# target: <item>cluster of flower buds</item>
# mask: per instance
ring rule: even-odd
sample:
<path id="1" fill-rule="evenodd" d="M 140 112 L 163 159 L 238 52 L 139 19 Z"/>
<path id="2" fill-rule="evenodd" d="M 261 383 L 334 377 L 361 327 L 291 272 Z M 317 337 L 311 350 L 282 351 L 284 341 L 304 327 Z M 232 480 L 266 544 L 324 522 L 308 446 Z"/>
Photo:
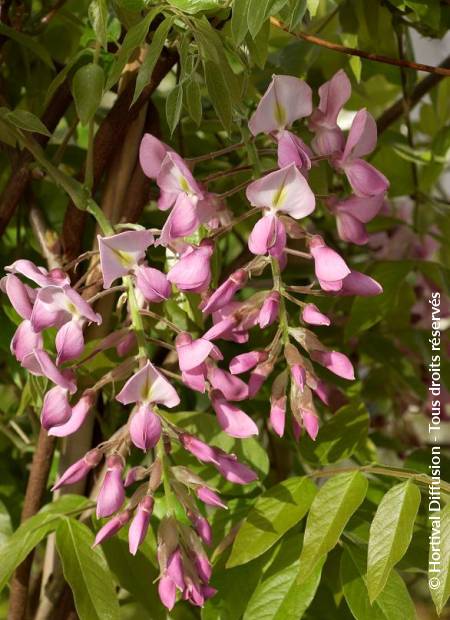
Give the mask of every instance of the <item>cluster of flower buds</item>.
<path id="1" fill-rule="evenodd" d="M 336 120 L 350 93 L 350 82 L 341 70 L 319 89 L 320 103 L 314 111 L 310 86 L 296 77 L 275 76 L 248 123 L 252 134 L 277 143 L 278 168 L 247 184 L 248 216 L 261 213 L 247 240 L 252 259 L 213 289 L 211 261 L 218 236 L 235 225 L 223 197 L 210 192 L 194 178 L 193 165 L 152 135 L 146 134 L 141 143 L 140 160 L 144 173 L 159 186 L 158 209 L 169 212 L 161 231 L 137 226 L 97 239 L 104 290 L 124 294 L 123 321 L 89 356 L 113 346 L 126 360 L 79 395 L 75 405 L 69 400 L 77 391 L 76 370 L 69 363 L 80 358 L 84 347 L 83 328 L 88 322 L 100 324 L 101 319 L 60 270 L 49 271 L 21 259 L 9 267 L 1 285 L 22 320 L 10 346 L 19 363 L 33 374 L 46 376 L 55 385 L 45 394 L 41 420 L 48 433 L 66 437 L 80 428 L 95 400 L 96 392 L 109 382 L 126 380 L 115 399 L 124 406 L 131 405 L 128 419 L 113 436 L 89 452 L 61 475 L 54 488 L 79 482 L 104 461 L 97 501 L 97 518 L 110 518 L 96 536 L 97 545 L 129 523 L 129 551 L 134 554 L 146 536 L 154 504 L 162 488 L 168 510 L 158 529 L 159 591 L 163 604 L 171 610 L 178 594 L 198 606 L 215 593 L 208 583 L 212 571 L 203 546 L 211 544 L 211 530 L 200 506 L 225 507 L 218 493 L 190 469 L 172 463 L 172 445 L 177 444 L 201 461 L 215 468 L 229 483 L 246 484 L 256 481 L 256 473 L 234 457 L 175 426 L 168 411 L 181 403 L 173 381 L 208 396 L 220 428 L 232 437 L 243 438 L 259 434 L 260 428 L 240 404 L 255 397 L 271 376 L 270 427 L 280 436 L 284 436 L 286 415 L 289 409 L 294 436 L 298 439 L 303 429 L 314 440 L 320 428 L 314 396 L 329 404 L 333 389 L 317 376 L 315 363 L 348 381 L 354 378 L 353 366 L 345 354 L 328 349 L 307 326 L 328 326 L 332 321 L 315 304 L 298 299 L 298 295 L 378 295 L 382 290 L 377 281 L 353 269 L 319 234 L 298 222 L 315 212 L 317 198 L 308 183 L 309 170 L 324 160 L 347 179 L 353 195 L 326 196 L 323 206 L 336 216 L 338 234 L 343 241 L 361 244 L 368 240 L 364 225 L 379 212 L 389 183 L 382 174 L 361 158 L 376 147 L 376 125 L 367 110 L 358 111 L 346 139 Z M 199 309 L 210 326 L 201 333 L 190 334 L 153 310 L 153 305 L 190 292 L 200 294 Z M 153 365 L 147 350 L 150 330 L 147 320 L 163 321 L 169 334 L 164 344 L 179 367 L 179 374 Z M 282 275 L 290 254 L 310 262 L 317 286 L 287 286 Z M 220 340 L 245 345 L 252 330 L 263 330 L 269 341 L 263 349 L 245 350 L 225 363 Z M 271 270 L 272 286 L 242 299 L 239 292 L 267 269 Z M 133 447 L 153 456 L 151 465 L 126 468 L 126 456 Z M 150 247 L 165 247 L 168 267 L 165 273 L 148 263 Z M 305 118 L 314 137 L 309 148 L 292 130 L 292 123 Z M 43 347 L 42 330 L 56 327 L 56 362 Z M 177 506 L 185 511 L 187 522 L 176 520 Z M 302 251 L 288 246 L 291 240 L 305 243 Z M 35 289 L 22 282 L 17 273 L 38 285 Z M 127 487 L 137 487 L 127 500 Z M 294 305 L 301 309 L 292 315 Z"/>

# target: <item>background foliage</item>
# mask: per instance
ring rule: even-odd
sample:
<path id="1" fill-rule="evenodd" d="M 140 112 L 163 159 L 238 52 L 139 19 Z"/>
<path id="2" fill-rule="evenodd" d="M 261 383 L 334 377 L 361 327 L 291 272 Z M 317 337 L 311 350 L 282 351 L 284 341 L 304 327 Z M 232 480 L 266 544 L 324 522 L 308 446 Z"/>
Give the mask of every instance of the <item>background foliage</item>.
<path id="1" fill-rule="evenodd" d="M 244 140 L 249 146 L 217 160 L 202 162 L 198 169 L 204 178 L 228 167 L 254 163 L 245 123 L 274 72 L 305 78 L 315 89 L 342 67 L 352 79 L 353 92 L 342 121 L 348 128 L 351 111 L 365 106 L 378 121 L 379 143 L 371 162 L 390 179 L 389 206 L 370 224 L 371 248 L 352 246 L 350 260 L 382 282 L 384 295 L 372 299 L 331 298 L 322 306 L 338 319 L 322 336 L 326 344 L 346 352 L 363 371 L 350 386 L 334 378 L 345 399 L 322 411 L 322 425 L 317 441 L 281 439 L 266 431 L 260 439 L 237 442 L 218 432 L 203 400 L 186 393 L 177 423 L 219 446 L 239 452 L 260 474 L 259 482 L 240 489 L 214 478 L 213 470 L 197 466 L 203 475 L 220 486 L 230 510 L 214 514 L 215 566 L 213 584 L 220 591 L 199 611 L 179 604 L 171 617 L 181 620 L 278 620 L 319 619 L 396 620 L 435 617 L 427 585 L 428 544 L 427 493 L 429 471 L 427 365 L 430 356 L 428 296 L 431 289 L 444 291 L 448 280 L 450 223 L 444 173 L 450 141 L 450 79 L 331 50 L 286 30 L 395 59 L 413 60 L 416 36 L 439 39 L 446 33 L 450 18 L 450 4 L 437 0 L 169 0 L 157 3 L 143 0 L 75 0 L 51 2 L 2 0 L 0 30 L 0 221 L 2 266 L 26 256 L 40 264 L 58 260 L 67 266 L 80 252 L 92 249 L 94 222 L 81 210 L 88 207 L 86 188 L 93 187 L 96 200 L 112 221 L 138 221 L 149 227 L 161 224 L 150 186 L 138 167 L 137 150 L 143 131 L 150 131 L 171 143 L 186 157 L 195 157 Z M 53 498 L 50 489 L 61 459 L 70 462 L 91 437 L 56 447 L 42 510 L 19 526 L 27 479 L 39 432 L 38 418 L 45 384 L 21 370 L 9 353 L 9 342 L 19 318 L 2 299 L 0 343 L 0 553 L 1 617 L 6 617 L 9 597 L 8 583 L 15 568 L 36 549 L 29 599 L 30 618 L 39 608 L 42 617 L 69 618 L 75 607 L 81 620 L 166 617 L 156 595 L 155 542 L 151 534 L 135 558 L 129 556 L 122 534 L 95 551 L 90 549 L 97 523 L 76 519 L 91 503 L 80 493 Z M 220 279 L 243 261 L 250 224 L 243 222 L 222 243 L 214 278 Z M 63 576 L 59 593 L 40 593 L 46 544 L 53 532 Z M 450 512 L 448 503 L 441 514 L 445 573 L 441 588 L 431 593 L 436 609 L 442 613 L 450 591 Z M 92 430 L 96 441 L 112 432 L 120 415 L 118 405 L 105 397 Z M 165 304 L 167 316 L 183 328 L 200 328 L 187 299 Z M 100 355 L 84 371 L 99 378 L 116 364 L 114 356 Z M 248 404 L 255 418 L 267 416 L 268 387 Z M 312 171 L 311 182 L 317 193 L 328 194 L 331 180 L 320 169 Z M 323 208 L 320 223 L 327 239 L 336 239 L 334 218 Z M 286 272 L 290 284 L 302 283 L 301 263 Z M 441 478 L 450 480 L 450 460 L 443 446 Z M 243 212 L 247 207 L 240 193 L 229 200 L 234 212 Z M 214 183 L 214 191 L 224 192 L 233 185 L 226 176 Z M 444 386 L 450 383 L 448 362 L 441 367 Z M 442 444 L 450 440 L 443 415 Z M 246 169 L 233 178 L 235 184 L 251 174 Z M 155 326 L 155 335 L 164 339 L 164 326 Z M 102 333 L 91 333 L 91 347 Z M 32 140 L 33 158 L 25 148 Z"/>

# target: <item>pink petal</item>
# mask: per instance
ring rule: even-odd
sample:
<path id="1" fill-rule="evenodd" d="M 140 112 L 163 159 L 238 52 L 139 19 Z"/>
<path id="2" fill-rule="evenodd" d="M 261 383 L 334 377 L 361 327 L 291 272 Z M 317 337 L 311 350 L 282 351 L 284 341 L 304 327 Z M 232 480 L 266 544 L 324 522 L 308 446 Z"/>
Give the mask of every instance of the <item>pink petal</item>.
<path id="1" fill-rule="evenodd" d="M 183 194 L 191 196 L 196 196 L 203 199 L 203 193 L 199 185 L 194 178 L 190 170 L 183 159 L 179 155 L 172 151 L 167 151 L 157 178 L 157 184 L 162 191 L 174 194 Z"/>
<path id="2" fill-rule="evenodd" d="M 288 214 L 295 219 L 299 219 L 305 217 L 314 211 L 315 207 L 315 197 L 307 182 L 294 163 L 290 165 L 269 174 L 253 182 L 247 187 L 246 194 L 249 201 L 253 206 L 260 207 L 269 208 L 274 212 L 280 211 Z"/>
<path id="3" fill-rule="evenodd" d="M 338 376 L 348 380 L 354 380 L 355 378 L 353 366 L 347 356 L 339 352 L 333 351 L 313 351 L 311 354 L 311 358 L 319 363 Z"/>
<path id="4" fill-rule="evenodd" d="M 169 298 L 171 293 L 171 288 L 166 276 L 166 275 L 157 269 L 142 265 L 135 270 L 136 278 L 136 286 L 148 302 L 159 303 Z"/>
<path id="5" fill-rule="evenodd" d="M 146 176 L 152 179 L 156 179 L 160 171 L 162 163 L 167 153 L 173 150 L 169 146 L 151 134 L 147 133 L 143 136 L 140 146 L 139 153 L 139 160 L 143 171 Z"/>
<path id="6" fill-rule="evenodd" d="M 198 228 L 200 224 L 195 200 L 184 194 L 179 194 L 176 201 L 175 205 L 167 218 L 160 235 L 156 244 L 166 246 L 170 245 L 173 240 L 188 236 L 194 233 Z"/>
<path id="7" fill-rule="evenodd" d="M 116 534 L 129 520 L 132 514 L 127 510 L 110 519 L 98 532 L 97 532 L 93 546 L 94 547 Z"/>
<path id="8" fill-rule="evenodd" d="M 85 454 L 83 458 L 74 463 L 65 471 L 51 490 L 54 491 L 62 486 L 74 484 L 85 478 L 87 474 L 99 464 L 103 457 L 102 452 L 95 448 Z"/>
<path id="9" fill-rule="evenodd" d="M 23 275 L 37 284 L 42 287 L 53 285 L 60 286 L 70 284 L 69 276 L 60 269 L 54 269 L 49 272 L 43 267 L 36 266 L 32 261 L 25 259 L 19 259 L 12 264 L 5 267 L 5 270 L 15 274 L 16 273 Z"/>
<path id="10" fill-rule="evenodd" d="M 149 231 L 145 230 L 133 231 L 127 231 L 107 237 L 97 236 L 98 241 L 104 288 L 109 288 L 114 280 L 118 278 L 126 275 L 144 259 L 146 250 L 154 241 L 153 234 Z"/>
<path id="11" fill-rule="evenodd" d="M 226 509 L 228 507 L 222 501 L 219 495 L 207 487 L 197 487 L 196 491 L 198 498 L 206 504 L 209 505 Z"/>
<path id="12" fill-rule="evenodd" d="M 248 437 L 259 433 L 257 426 L 250 417 L 234 405 L 228 402 L 220 392 L 214 390 L 211 394 L 211 403 L 216 413 L 218 421 L 222 429 L 228 434 L 233 437 L 242 438 Z"/>
<path id="13" fill-rule="evenodd" d="M 57 364 L 60 365 L 66 361 L 75 359 L 80 356 L 84 349 L 84 339 L 82 326 L 79 321 L 73 320 L 64 324 L 58 331 L 56 335 L 55 342 L 57 354 Z"/>
<path id="14" fill-rule="evenodd" d="M 311 169 L 310 150 L 304 142 L 294 134 L 288 131 L 279 131 L 276 137 L 278 148 L 278 167 L 283 168 L 293 163 L 300 169 L 305 170 Z"/>
<path id="15" fill-rule="evenodd" d="M 262 330 L 276 321 L 279 315 L 280 297 L 279 293 L 277 291 L 273 291 L 265 299 L 260 311 L 258 318 L 259 325 Z"/>
<path id="16" fill-rule="evenodd" d="M 32 374 L 38 376 L 45 376 L 57 385 L 67 390 L 71 393 L 76 392 L 76 385 L 72 374 L 67 371 L 62 372 L 58 370 L 48 354 L 48 353 L 42 350 L 35 349 L 33 352 L 24 357 L 21 364 Z"/>
<path id="17" fill-rule="evenodd" d="M 271 403 L 270 414 L 270 421 L 273 429 L 278 436 L 283 437 L 285 428 L 286 406 L 286 396 L 284 396 L 278 399 L 277 399 Z"/>
<path id="18" fill-rule="evenodd" d="M 351 271 L 351 273 L 343 279 L 343 284 L 339 294 L 345 296 L 350 295 L 373 296 L 379 295 L 383 292 L 383 288 L 376 280 L 362 273 L 355 271 Z"/>
<path id="19" fill-rule="evenodd" d="M 257 474 L 247 466 L 238 461 L 235 455 L 218 455 L 218 470 L 225 479 L 235 484 L 249 484 L 257 479 Z"/>
<path id="20" fill-rule="evenodd" d="M 191 370 L 182 372 L 182 380 L 185 385 L 190 388 L 201 393 L 205 393 L 206 389 L 206 378 L 207 370 L 205 364 L 201 364 L 201 365 Z"/>
<path id="21" fill-rule="evenodd" d="M 213 343 L 202 338 L 195 340 L 187 333 L 182 333 L 177 336 L 175 343 L 179 361 L 180 370 L 187 371 L 194 369 L 204 362 L 209 355 L 214 347 Z"/>
<path id="22" fill-rule="evenodd" d="M 312 148 L 317 155 L 325 156 L 327 155 L 338 154 L 342 152 L 345 144 L 345 140 L 343 132 L 338 126 L 332 129 L 323 129 L 321 128 L 317 129 L 316 134 L 311 143 Z"/>
<path id="23" fill-rule="evenodd" d="M 365 228 L 364 224 L 359 221 L 352 215 L 343 211 L 337 213 L 336 224 L 337 222 L 337 230 L 340 238 L 344 241 L 358 245 L 363 245 L 367 243 L 369 237 Z"/>
<path id="24" fill-rule="evenodd" d="M 97 518 L 107 517 L 119 510 L 123 503 L 125 498 L 125 493 L 122 479 L 123 465 L 121 457 L 112 456 L 107 459 L 107 470 L 97 498 L 97 508 L 96 512 Z"/>
<path id="25" fill-rule="evenodd" d="M 180 400 L 175 390 L 171 385 L 148 360 L 147 364 L 130 378 L 116 397 L 118 401 L 125 405 L 138 402 L 159 403 L 171 408 L 179 404 Z"/>
<path id="26" fill-rule="evenodd" d="M 214 366 L 209 369 L 208 378 L 213 388 L 219 390 L 227 400 L 236 401 L 244 400 L 248 398 L 248 387 L 242 380 L 234 376 L 225 370 L 221 369 L 216 366 Z"/>
<path id="27" fill-rule="evenodd" d="M 19 325 L 11 341 L 11 352 L 21 364 L 26 356 L 30 355 L 35 349 L 42 349 L 43 345 L 43 339 L 41 334 L 34 331 L 30 321 L 24 320 Z"/>
<path id="28" fill-rule="evenodd" d="M 172 580 L 175 584 L 178 589 L 183 590 L 185 586 L 183 565 L 180 551 L 177 549 L 170 557 L 167 564 L 167 574 Z"/>
<path id="29" fill-rule="evenodd" d="M 302 315 L 302 320 L 311 325 L 330 326 L 330 319 L 326 315 L 322 314 L 318 308 L 314 304 L 310 303 L 303 308 Z"/>
<path id="30" fill-rule="evenodd" d="M 26 287 L 16 275 L 10 274 L 2 279 L 2 289 L 4 289 L 12 305 L 21 318 L 26 319 L 30 319 L 32 311 L 32 304 Z"/>
<path id="31" fill-rule="evenodd" d="M 153 508 L 154 500 L 149 496 L 145 496 L 140 502 L 138 506 L 134 517 L 130 525 L 128 534 L 129 544 L 129 550 L 132 555 L 136 554 L 139 546 L 144 540 L 146 536 Z"/>
<path id="32" fill-rule="evenodd" d="M 302 421 L 305 428 L 308 434 L 312 440 L 315 440 L 317 436 L 319 428 L 319 421 L 317 415 L 310 411 L 306 409 L 302 409 L 301 413 L 302 417 Z"/>
<path id="33" fill-rule="evenodd" d="M 245 284 L 247 282 L 248 276 L 247 272 L 243 269 L 239 269 L 233 273 L 211 294 L 206 303 L 201 305 L 202 312 L 205 314 L 209 314 L 215 312 L 229 303 L 237 291 L 241 289 Z"/>
<path id="34" fill-rule="evenodd" d="M 304 81 L 292 76 L 274 75 L 272 81 L 251 118 L 248 125 L 250 130 L 253 135 L 260 133 L 270 133 L 274 131 L 284 129 L 289 126 L 296 120 L 310 115 L 312 110 L 312 92 L 310 88 Z"/>
<path id="35" fill-rule="evenodd" d="M 159 440 L 161 435 L 161 425 L 159 417 L 152 411 L 148 405 L 144 404 L 139 407 L 132 416 L 129 429 L 132 442 L 137 447 L 146 452 L 155 446 Z"/>
<path id="36" fill-rule="evenodd" d="M 167 275 L 168 281 L 177 286 L 180 291 L 200 292 L 205 291 L 208 287 L 211 280 L 210 260 L 212 253 L 212 246 L 201 246 L 197 248 L 192 246 L 169 271 Z"/>
<path id="37" fill-rule="evenodd" d="M 355 158 L 360 158 L 372 152 L 375 148 L 377 140 L 377 129 L 375 120 L 369 112 L 365 109 L 360 109 L 354 117 L 347 139 L 343 155 L 344 160 L 350 157 Z"/>
<path id="38" fill-rule="evenodd" d="M 264 255 L 268 253 L 278 259 L 284 252 L 286 244 L 286 233 L 285 228 L 281 220 L 272 214 L 267 214 L 257 221 L 250 234 L 248 241 L 249 250 L 256 255 Z"/>
<path id="39" fill-rule="evenodd" d="M 329 128 L 336 126 L 338 115 L 342 108 L 351 96 L 351 86 L 350 81 L 344 71 L 341 68 L 331 79 L 320 86 L 318 91 L 320 99 L 318 110 L 313 112 L 311 119 L 312 126 L 318 125 Z"/>
<path id="40" fill-rule="evenodd" d="M 64 423 L 49 429 L 48 434 L 57 437 L 63 437 L 71 435 L 80 429 L 86 419 L 95 400 L 95 393 L 91 391 L 87 390 L 72 409 L 69 419 Z"/>
<path id="41" fill-rule="evenodd" d="M 174 583 L 170 577 L 166 576 L 162 576 L 158 583 L 158 593 L 162 604 L 170 611 L 172 610 L 175 604 L 176 600 L 176 587 Z"/>
<path id="42" fill-rule="evenodd" d="M 316 276 L 319 280 L 327 282 L 334 282 L 342 279 L 350 273 L 350 270 L 340 255 L 330 248 L 322 244 L 314 238 L 310 244 L 310 250 L 315 262 L 315 270 Z"/>
<path id="43" fill-rule="evenodd" d="M 389 182 L 384 175 L 369 163 L 361 159 L 351 159 L 342 166 L 350 184 L 355 192 L 358 196 L 374 196 L 386 192 L 389 187 Z"/>
<path id="44" fill-rule="evenodd" d="M 253 351 L 245 353 L 235 356 L 230 362 L 229 367 L 231 374 L 235 375 L 244 373 L 250 370 L 260 363 L 265 361 L 267 359 L 268 355 L 266 351 Z"/>
<path id="45" fill-rule="evenodd" d="M 211 447 L 196 437 L 183 432 L 179 437 L 180 441 L 185 449 L 189 451 L 192 454 L 198 459 L 203 462 L 212 463 L 218 463 L 217 458 L 217 452 Z"/>
<path id="46" fill-rule="evenodd" d="M 48 286 L 39 290 L 34 304 L 31 319 L 31 323 L 35 331 L 41 331 L 49 327 L 59 327 L 72 318 L 70 310 L 69 302 L 62 287 L 52 286 Z"/>
<path id="47" fill-rule="evenodd" d="M 384 193 L 369 197 L 352 196 L 344 200 L 337 203 L 334 210 L 338 213 L 342 211 L 350 214 L 359 221 L 363 223 L 367 223 L 373 219 L 380 211 L 383 205 L 385 197 Z"/>
<path id="48" fill-rule="evenodd" d="M 41 412 L 41 423 L 44 429 L 48 431 L 51 427 L 60 425 L 65 423 L 70 417 L 72 410 L 69 403 L 67 390 L 64 389 L 58 386 L 55 386 L 48 391 L 45 395 Z"/>

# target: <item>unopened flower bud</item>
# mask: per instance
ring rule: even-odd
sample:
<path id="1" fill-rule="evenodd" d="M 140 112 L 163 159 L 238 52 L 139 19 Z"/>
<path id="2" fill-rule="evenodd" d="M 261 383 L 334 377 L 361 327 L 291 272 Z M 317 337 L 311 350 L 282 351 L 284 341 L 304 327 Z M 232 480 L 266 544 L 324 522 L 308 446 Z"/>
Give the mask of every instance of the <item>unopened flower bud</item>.
<path id="1" fill-rule="evenodd" d="M 134 517 L 129 529 L 128 537 L 129 541 L 129 550 L 132 555 L 135 555 L 139 546 L 145 538 L 153 509 L 154 502 L 153 498 L 147 495 L 141 501 L 138 506 Z"/>
<path id="2" fill-rule="evenodd" d="M 98 532 L 95 538 L 93 546 L 94 547 L 116 534 L 131 518 L 131 514 L 128 509 L 109 520 Z"/>

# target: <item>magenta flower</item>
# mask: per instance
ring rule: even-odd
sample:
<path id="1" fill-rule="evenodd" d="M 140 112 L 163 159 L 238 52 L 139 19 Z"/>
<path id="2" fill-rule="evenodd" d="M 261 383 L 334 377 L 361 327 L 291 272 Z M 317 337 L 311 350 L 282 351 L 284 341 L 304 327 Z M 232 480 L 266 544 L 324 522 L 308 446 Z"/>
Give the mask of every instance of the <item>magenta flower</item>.
<path id="1" fill-rule="evenodd" d="M 276 321 L 278 317 L 279 312 L 280 300 L 280 294 L 276 291 L 272 291 L 265 299 L 260 311 L 258 319 L 259 325 L 262 330 Z"/>
<path id="2" fill-rule="evenodd" d="M 311 358 L 338 376 L 348 380 L 354 380 L 355 376 L 353 366 L 347 356 L 342 353 L 334 351 L 323 351 L 315 350 L 311 352 Z"/>
<path id="3" fill-rule="evenodd" d="M 219 495 L 209 488 L 204 486 L 196 488 L 196 493 L 198 498 L 203 502 L 208 505 L 212 506 L 226 509 L 228 507 L 222 501 Z"/>
<path id="4" fill-rule="evenodd" d="M 173 153 L 174 151 L 168 145 L 161 141 L 150 133 L 146 133 L 142 138 L 139 151 L 139 159 L 142 170 L 146 176 L 152 179 L 156 179 L 161 169 L 162 164 L 168 152 Z"/>
<path id="5" fill-rule="evenodd" d="M 95 448 L 85 454 L 84 457 L 72 464 L 62 475 L 52 488 L 52 492 L 63 486 L 74 484 L 85 478 L 92 469 L 93 469 L 99 464 L 103 457 L 103 452 Z"/>
<path id="6" fill-rule="evenodd" d="M 229 303 L 237 291 L 243 287 L 247 281 L 248 275 L 244 269 L 239 269 L 231 274 L 210 296 L 207 300 L 200 305 L 203 313 L 208 314 L 215 312 Z"/>
<path id="7" fill-rule="evenodd" d="M 279 168 L 283 168 L 293 163 L 295 164 L 295 166 L 303 171 L 311 169 L 311 158 L 313 154 L 308 146 L 297 136 L 291 132 L 283 130 L 283 131 L 278 132 L 276 139 L 278 144 L 278 164 Z"/>
<path id="8" fill-rule="evenodd" d="M 204 198 L 204 192 L 194 178 L 190 170 L 184 161 L 179 155 L 172 151 L 168 151 L 164 159 L 157 177 L 157 183 L 164 196 L 164 205 L 159 204 L 159 208 L 164 210 L 173 206 L 180 195 L 185 195 L 195 206 L 198 200 Z"/>
<path id="9" fill-rule="evenodd" d="M 304 307 L 301 315 L 304 322 L 312 325 L 325 326 L 330 326 L 330 319 L 319 310 L 315 304 L 309 303 Z"/>
<path id="10" fill-rule="evenodd" d="M 303 425 L 308 434 L 313 441 L 316 439 L 319 429 L 319 421 L 317 415 L 312 411 L 308 409 L 304 408 L 301 411 L 301 416 Z"/>
<path id="11" fill-rule="evenodd" d="M 353 270 L 342 280 L 342 288 L 338 291 L 338 295 L 343 296 L 350 296 L 354 295 L 367 296 L 375 296 L 381 294 L 383 290 L 382 286 L 375 280 L 365 274 Z"/>
<path id="12" fill-rule="evenodd" d="M 140 265 L 135 269 L 136 283 L 137 288 L 147 302 L 160 303 L 169 298 L 171 293 L 171 289 L 170 284 L 167 279 L 166 275 L 157 269 L 144 265 Z"/>
<path id="13" fill-rule="evenodd" d="M 146 365 L 135 373 L 126 383 L 115 399 L 125 405 L 132 403 L 162 404 L 167 407 L 171 408 L 179 404 L 180 400 L 175 390 L 171 385 L 153 365 L 149 360 Z"/>
<path id="14" fill-rule="evenodd" d="M 44 429 L 48 430 L 55 426 L 61 425 L 68 421 L 72 411 L 69 403 L 67 390 L 57 386 L 55 386 L 48 391 L 45 396 L 43 402 L 43 406 L 41 412 L 41 423 Z"/>
<path id="15" fill-rule="evenodd" d="M 248 484 L 257 480 L 257 475 L 254 471 L 244 464 L 240 463 L 237 459 L 236 455 L 223 453 L 218 455 L 217 460 L 218 460 L 218 464 L 217 468 L 220 473 L 226 480 L 235 484 L 239 484 L 243 485 Z"/>
<path id="16" fill-rule="evenodd" d="M 331 79 L 323 84 L 319 89 L 319 94 L 320 100 L 318 108 L 314 110 L 309 121 L 309 128 L 316 133 L 311 145 L 318 155 L 329 155 L 333 153 L 340 152 L 344 149 L 344 138 L 343 133 L 337 124 L 337 120 L 339 113 L 350 97 L 351 93 L 351 84 L 346 74 L 343 70 L 339 70 Z"/>
<path id="17" fill-rule="evenodd" d="M 268 213 L 261 218 L 254 226 L 249 236 L 248 243 L 249 250 L 256 255 L 263 255 L 268 254 L 280 260 L 285 250 L 287 238 L 284 224 L 278 217 L 270 213 Z"/>
<path id="18" fill-rule="evenodd" d="M 260 101 L 248 124 L 251 132 L 254 136 L 260 133 L 268 134 L 286 129 L 296 120 L 310 115 L 312 110 L 312 90 L 304 81 L 292 76 L 284 76 L 274 75 L 266 92 Z"/>
<path id="19" fill-rule="evenodd" d="M 115 279 L 128 275 L 132 272 L 145 257 L 146 250 L 154 241 L 153 235 L 150 231 L 144 230 L 133 230 L 120 233 L 107 237 L 97 236 L 99 248 L 101 268 L 103 277 L 103 284 L 104 288 L 109 288 Z"/>
<path id="20" fill-rule="evenodd" d="M 126 510 L 111 518 L 97 533 L 94 542 L 93 547 L 94 547 L 115 535 L 130 519 L 131 515 L 130 511 Z"/>
<path id="21" fill-rule="evenodd" d="M 35 295 L 34 289 L 25 286 L 19 278 L 13 274 L 9 274 L 0 280 L 0 287 L 7 295 L 11 304 L 20 317 L 24 319 L 30 319 L 32 311 Z"/>
<path id="22" fill-rule="evenodd" d="M 212 406 L 217 416 L 219 424 L 224 431 L 232 437 L 243 438 L 258 434 L 259 432 L 257 427 L 253 420 L 245 413 L 233 404 L 228 402 L 219 390 L 213 390 L 210 396 Z"/>
<path id="23" fill-rule="evenodd" d="M 153 498 L 149 496 L 145 496 L 140 502 L 138 506 L 134 517 L 130 525 L 128 534 L 129 546 L 129 550 L 132 555 L 136 554 L 139 546 L 144 540 L 146 536 L 153 508 L 154 502 Z"/>
<path id="24" fill-rule="evenodd" d="M 36 376 L 44 376 L 57 385 L 71 393 L 75 393 L 77 390 L 73 372 L 69 370 L 60 371 L 56 366 L 46 351 L 35 349 L 33 351 L 24 357 L 21 362 L 23 367 Z"/>
<path id="25" fill-rule="evenodd" d="M 141 403 L 133 413 L 131 417 L 129 429 L 131 439 L 134 445 L 145 452 L 154 447 L 160 439 L 162 430 L 159 416 L 154 412 L 148 403 Z"/>
<path id="26" fill-rule="evenodd" d="M 48 428 L 48 434 L 57 437 L 63 437 L 71 435 L 81 428 L 89 413 L 95 400 L 96 394 L 91 390 L 86 390 L 81 396 L 77 403 L 72 407 L 70 406 L 69 416 L 65 421 L 59 424 L 52 424 L 50 428 Z"/>
<path id="27" fill-rule="evenodd" d="M 125 498 L 125 492 L 122 477 L 124 466 L 123 459 L 119 456 L 110 456 L 106 462 L 107 468 L 105 476 L 97 498 L 97 507 L 96 512 L 97 518 L 107 517 L 119 510 L 123 503 Z"/>
<path id="28" fill-rule="evenodd" d="M 188 246 L 186 250 L 182 253 L 180 259 L 169 271 L 167 275 L 167 280 L 176 286 L 179 290 L 187 292 L 202 292 L 208 289 L 211 279 L 210 259 L 214 250 L 210 244 L 204 243 L 199 246 Z"/>
<path id="29" fill-rule="evenodd" d="M 178 335 L 175 341 L 175 344 L 178 356 L 180 370 L 184 372 L 186 371 L 190 371 L 201 365 L 213 351 L 215 349 L 217 354 L 218 350 L 212 342 L 203 338 L 193 340 L 190 334 L 183 332 Z"/>
<path id="30" fill-rule="evenodd" d="M 370 164 L 361 158 L 374 150 L 377 140 L 377 130 L 375 121 L 371 115 L 363 108 L 356 115 L 351 126 L 343 152 L 334 158 L 334 165 L 338 170 L 342 170 L 345 174 L 356 195 L 362 197 L 375 196 L 384 193 L 389 188 L 389 183 L 385 176 Z"/>
<path id="31" fill-rule="evenodd" d="M 363 198 L 356 196 L 352 196 L 344 201 L 339 201 L 331 207 L 336 217 L 338 234 L 342 240 L 360 245 L 367 243 L 368 239 L 368 235 L 364 225 L 375 217 L 382 207 L 384 200 L 384 194 L 380 194 L 375 196 Z"/>
<path id="32" fill-rule="evenodd" d="M 230 362 L 229 367 L 231 374 L 235 375 L 237 374 L 241 374 L 253 369 L 256 365 L 266 360 L 269 354 L 265 351 L 251 351 L 246 353 L 240 354 L 234 357 Z"/>
<path id="33" fill-rule="evenodd" d="M 240 379 L 227 371 L 217 367 L 216 365 L 210 365 L 208 369 L 208 379 L 213 388 L 219 390 L 227 400 L 234 401 L 240 401 L 248 399 L 248 386 Z"/>
<path id="34" fill-rule="evenodd" d="M 42 350 L 43 346 L 43 339 L 42 334 L 35 332 L 29 320 L 25 320 L 21 322 L 13 336 L 10 347 L 12 353 L 16 358 L 19 363 L 23 364 L 24 359 L 33 353 L 34 350 Z"/>
<path id="35" fill-rule="evenodd" d="M 336 292 L 342 289 L 344 278 L 350 274 L 350 270 L 340 255 L 326 245 L 320 236 L 314 236 L 310 242 L 310 251 L 314 259 L 315 273 L 320 285 L 323 290 Z"/>
<path id="36" fill-rule="evenodd" d="M 57 268 L 49 271 L 43 267 L 37 266 L 29 260 L 21 259 L 6 267 L 5 270 L 13 274 L 19 274 L 24 276 L 37 284 L 41 287 L 51 286 L 49 285 L 62 286 L 69 285 L 70 281 L 69 276 L 63 271 Z"/>

